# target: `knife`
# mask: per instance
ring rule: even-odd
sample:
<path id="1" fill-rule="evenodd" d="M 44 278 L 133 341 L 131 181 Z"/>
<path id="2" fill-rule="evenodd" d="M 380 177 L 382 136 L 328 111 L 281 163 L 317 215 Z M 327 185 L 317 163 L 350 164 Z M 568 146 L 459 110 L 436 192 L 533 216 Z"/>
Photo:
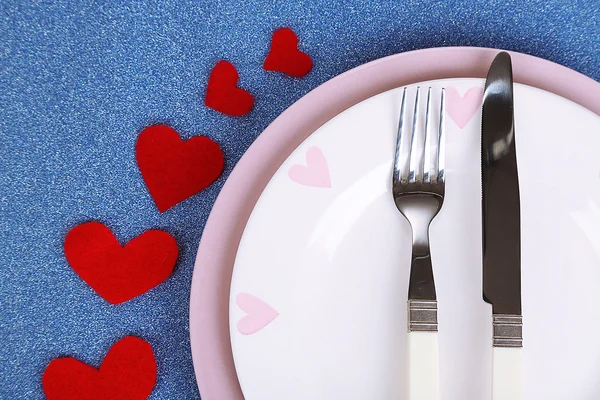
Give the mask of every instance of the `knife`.
<path id="1" fill-rule="evenodd" d="M 520 218 L 520 202 L 515 140 L 513 105 L 513 84 L 511 58 L 507 52 L 501 52 L 495 58 L 490 67 L 486 81 L 483 99 L 481 145 L 482 201 L 483 299 L 492 305 L 493 319 L 493 353 L 492 396 L 493 400 L 518 400 L 522 398 L 522 326 L 521 281 Z"/>

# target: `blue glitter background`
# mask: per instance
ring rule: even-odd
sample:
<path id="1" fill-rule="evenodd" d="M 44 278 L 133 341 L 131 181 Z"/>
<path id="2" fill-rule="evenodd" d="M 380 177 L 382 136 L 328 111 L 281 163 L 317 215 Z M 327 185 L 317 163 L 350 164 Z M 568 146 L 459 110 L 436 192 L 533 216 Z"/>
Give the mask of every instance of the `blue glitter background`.
<path id="1" fill-rule="evenodd" d="M 54 357 L 70 355 L 97 367 L 112 344 L 127 335 L 138 335 L 152 344 L 158 363 L 158 380 L 151 399 L 199 399 L 190 352 L 188 324 L 189 292 L 195 254 L 209 211 L 228 173 L 255 138 L 281 112 L 314 87 L 344 71 L 377 58 L 414 49 L 442 46 L 479 46 L 509 49 L 556 61 L 600 81 L 600 2 L 596 0 L 462 1 L 440 0 L 402 1 L 202 1 L 47 1 L 11 0 L 0 3 L 0 251 L 0 397 L 4 399 L 42 399 L 41 374 Z M 109 226 L 123 243 L 152 227 L 169 231 L 180 245 L 180 256 L 173 276 L 158 287 L 124 305 L 112 306 L 94 293 L 69 267 L 61 250 L 67 230 L 87 220 L 99 220 Z M 134 157 L 134 144 L 141 129 L 154 123 L 168 123 L 185 138 L 200 134 L 209 136 L 221 144 L 227 160 L 226 171 L 215 185 L 163 214 L 159 214 L 141 178 Z M 202 106 L 209 71 L 218 59 L 228 59 L 239 69 L 242 87 L 251 91 L 256 98 L 255 110 L 242 118 L 231 118 Z M 273 29 L 289 25 L 300 36 L 301 48 L 313 57 L 315 67 L 303 80 L 261 70 Z"/>

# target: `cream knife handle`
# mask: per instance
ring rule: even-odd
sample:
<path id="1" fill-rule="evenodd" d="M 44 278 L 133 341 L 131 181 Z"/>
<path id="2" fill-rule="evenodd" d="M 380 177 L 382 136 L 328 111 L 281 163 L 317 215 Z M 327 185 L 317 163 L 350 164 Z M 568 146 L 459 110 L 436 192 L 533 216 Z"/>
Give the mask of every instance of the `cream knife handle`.
<path id="1" fill-rule="evenodd" d="M 523 377 L 522 354 L 523 349 L 520 347 L 493 347 L 493 380 L 492 384 L 493 400 L 522 400 Z"/>
<path id="2" fill-rule="evenodd" d="M 521 315 L 513 314 L 493 314 L 493 353 L 492 400 L 521 400 L 523 388 L 523 365 L 522 361 L 523 343 L 522 331 L 523 321 Z"/>
<path id="3" fill-rule="evenodd" d="M 409 315 L 408 338 L 409 362 L 409 400 L 440 400 L 439 375 L 438 337 L 437 328 L 437 302 L 434 300 L 408 300 Z"/>
<path id="4" fill-rule="evenodd" d="M 437 332 L 408 332 L 409 350 L 409 400 L 440 400 L 439 379 L 438 336 Z"/>

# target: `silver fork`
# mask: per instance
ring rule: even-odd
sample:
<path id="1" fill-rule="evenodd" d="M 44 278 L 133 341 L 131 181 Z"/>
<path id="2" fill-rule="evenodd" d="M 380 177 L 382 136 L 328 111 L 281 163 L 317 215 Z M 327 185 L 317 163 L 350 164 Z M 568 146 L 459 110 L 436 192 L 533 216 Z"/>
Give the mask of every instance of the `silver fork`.
<path id="1" fill-rule="evenodd" d="M 431 87 L 427 92 L 425 123 L 424 128 L 420 118 L 420 88 L 417 87 L 412 127 L 410 132 L 406 122 L 406 103 L 407 91 L 405 87 L 402 96 L 401 109 L 393 171 L 392 191 L 396 206 L 409 222 L 412 229 L 412 252 L 408 299 L 409 379 L 409 400 L 436 400 L 440 398 L 439 383 L 437 324 L 437 301 L 429 245 L 429 225 L 442 207 L 445 189 L 445 89 L 441 90 L 441 104 L 437 131 L 433 128 L 432 93 Z"/>

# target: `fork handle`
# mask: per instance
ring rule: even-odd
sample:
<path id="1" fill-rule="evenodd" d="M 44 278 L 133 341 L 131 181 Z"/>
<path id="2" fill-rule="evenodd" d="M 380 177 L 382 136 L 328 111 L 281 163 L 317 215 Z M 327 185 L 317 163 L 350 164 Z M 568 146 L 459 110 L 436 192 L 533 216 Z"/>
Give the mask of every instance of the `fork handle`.
<path id="1" fill-rule="evenodd" d="M 409 355 L 409 400 L 440 400 L 439 379 L 438 339 L 437 332 L 412 331 L 408 333 Z"/>
<path id="2" fill-rule="evenodd" d="M 408 300 L 408 318 L 409 372 L 409 400 L 440 400 L 439 379 L 438 342 L 437 325 L 437 300 L 415 300 Z"/>
<path id="3" fill-rule="evenodd" d="M 498 347 L 493 347 L 493 390 L 492 400 L 522 400 L 522 348 Z"/>

